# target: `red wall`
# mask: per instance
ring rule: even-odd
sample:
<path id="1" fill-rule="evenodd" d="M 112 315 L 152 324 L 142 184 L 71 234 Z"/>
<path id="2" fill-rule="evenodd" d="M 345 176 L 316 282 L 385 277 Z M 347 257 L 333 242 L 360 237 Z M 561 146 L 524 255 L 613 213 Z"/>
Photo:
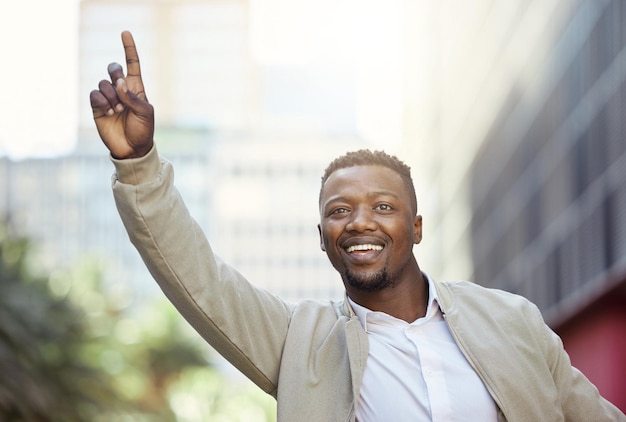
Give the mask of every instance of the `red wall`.
<path id="1" fill-rule="evenodd" d="M 601 299 L 556 329 L 557 333 L 561 336 L 566 350 L 570 356 L 573 365 L 583 372 L 597 387 L 601 394 L 624 412 L 626 412 L 626 295 L 615 292 Z"/>

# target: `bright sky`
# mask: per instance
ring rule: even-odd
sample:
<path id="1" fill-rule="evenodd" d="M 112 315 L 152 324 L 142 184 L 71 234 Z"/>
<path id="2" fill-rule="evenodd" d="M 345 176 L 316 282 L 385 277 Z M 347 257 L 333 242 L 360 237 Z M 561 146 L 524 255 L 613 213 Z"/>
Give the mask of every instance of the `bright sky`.
<path id="1" fill-rule="evenodd" d="M 356 102 L 357 128 L 359 136 L 377 147 L 391 150 L 401 142 L 403 127 L 403 42 L 401 30 L 402 13 L 399 0 L 256 0 L 250 2 L 252 19 L 252 50 L 258 61 L 273 64 L 327 66 L 331 69 L 349 69 L 355 79 L 357 94 Z M 292 18 L 284 19 L 285 14 Z"/>
<path id="2" fill-rule="evenodd" d="M 0 50 L 3 56 L 0 78 L 3 82 L 2 99 L 0 103 L 0 156 L 19 158 L 30 155 L 53 155 L 72 148 L 76 139 L 77 125 L 77 58 L 78 0 L 19 0 L 4 6 L 0 18 Z"/>

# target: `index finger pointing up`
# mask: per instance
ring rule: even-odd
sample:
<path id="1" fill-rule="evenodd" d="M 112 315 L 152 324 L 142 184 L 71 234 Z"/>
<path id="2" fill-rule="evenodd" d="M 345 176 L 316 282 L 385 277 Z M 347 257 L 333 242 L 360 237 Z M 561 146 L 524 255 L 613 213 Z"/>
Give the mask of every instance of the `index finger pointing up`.
<path id="1" fill-rule="evenodd" d="M 125 54 L 127 67 L 127 76 L 135 76 L 141 78 L 141 72 L 139 59 L 138 55 L 132 34 L 128 31 L 123 31 L 121 35 L 122 37 L 122 42 L 125 50 Z"/>

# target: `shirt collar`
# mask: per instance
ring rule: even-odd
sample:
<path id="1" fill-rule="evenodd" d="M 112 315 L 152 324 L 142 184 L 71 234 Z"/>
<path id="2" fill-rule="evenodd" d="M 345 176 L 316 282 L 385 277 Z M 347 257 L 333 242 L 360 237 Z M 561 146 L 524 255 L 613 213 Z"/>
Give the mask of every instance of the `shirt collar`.
<path id="1" fill-rule="evenodd" d="M 358 318 L 363 328 L 367 333 L 368 322 L 379 321 L 382 319 L 389 320 L 393 320 L 402 321 L 394 317 L 383 312 L 377 311 L 373 311 L 365 307 L 358 304 L 348 297 L 348 301 L 352 309 Z M 433 281 L 426 273 L 422 273 L 428 285 L 428 289 L 429 295 L 427 305 L 427 310 L 425 316 L 414 321 L 413 324 L 420 322 L 427 322 L 437 315 L 441 315 L 441 310 L 439 306 L 439 302 L 437 292 Z M 405 324 L 409 324 L 403 321 Z"/>

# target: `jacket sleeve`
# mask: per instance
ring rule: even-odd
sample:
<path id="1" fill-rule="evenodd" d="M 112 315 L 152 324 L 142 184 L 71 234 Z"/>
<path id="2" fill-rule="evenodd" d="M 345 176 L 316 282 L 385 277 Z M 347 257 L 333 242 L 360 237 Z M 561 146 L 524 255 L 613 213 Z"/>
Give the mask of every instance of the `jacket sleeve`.
<path id="1" fill-rule="evenodd" d="M 215 256 L 202 230 L 189 213 L 173 183 L 173 169 L 170 163 L 160 157 L 154 147 L 144 158 L 124 160 L 112 160 L 116 168 L 112 183 L 116 205 L 131 241 L 137 249 L 152 275 L 168 298 L 188 321 L 218 352 L 267 393 L 275 395 L 281 356 L 290 318 L 290 307 L 275 296 L 253 286 L 238 273 Z"/>
<path id="2" fill-rule="evenodd" d="M 626 417 L 617 407 L 601 396 L 597 388 L 577 369 L 571 365 L 570 359 L 564 348 L 560 337 L 555 333 L 543 322 L 543 318 L 539 315 L 541 327 L 545 341 L 547 361 L 550 367 L 558 394 L 564 417 L 566 421 L 622 422 L 626 421 Z"/>

